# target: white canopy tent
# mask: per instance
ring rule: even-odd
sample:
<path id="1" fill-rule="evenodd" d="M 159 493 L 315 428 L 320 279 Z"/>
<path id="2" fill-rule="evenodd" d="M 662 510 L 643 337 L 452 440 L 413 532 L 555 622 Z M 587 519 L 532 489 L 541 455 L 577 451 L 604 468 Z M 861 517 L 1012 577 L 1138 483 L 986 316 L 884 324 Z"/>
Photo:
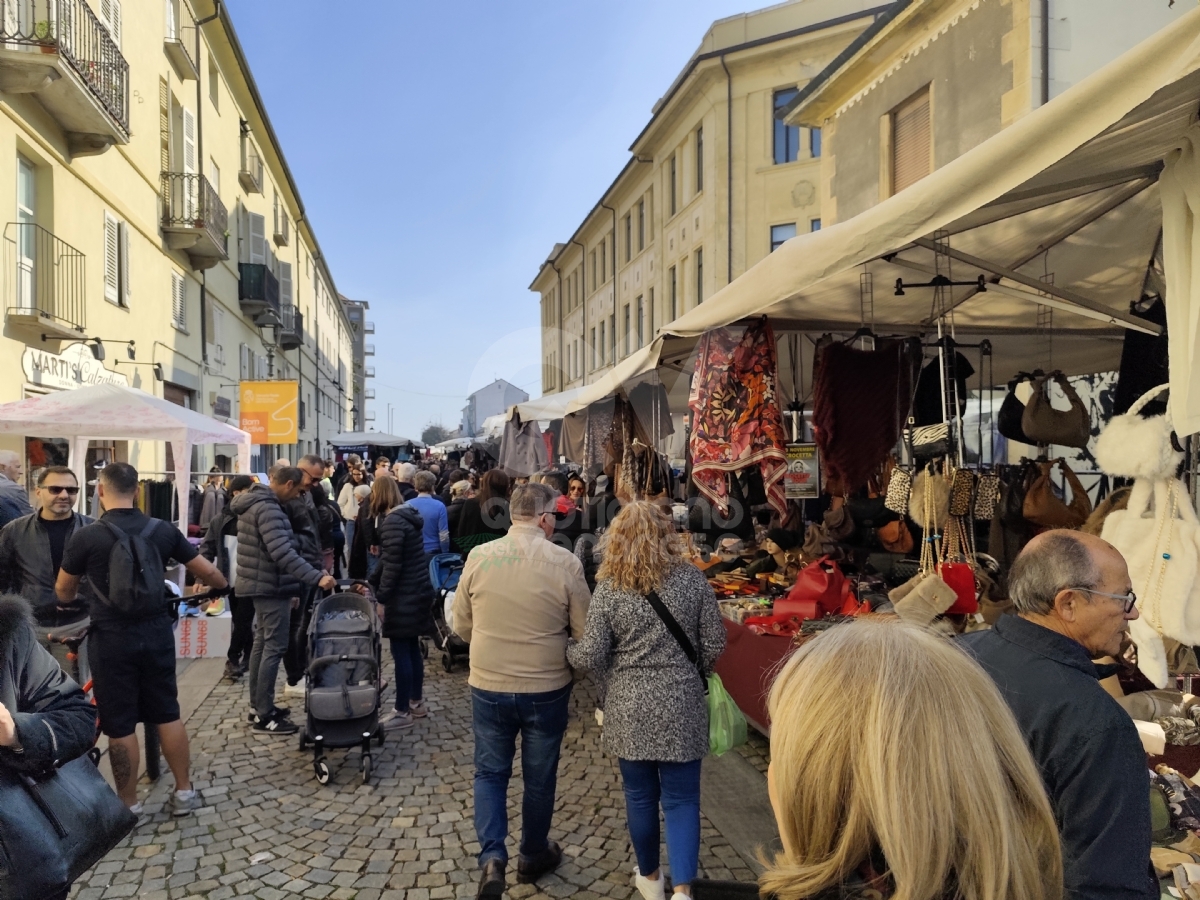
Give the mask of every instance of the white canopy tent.
<path id="1" fill-rule="evenodd" d="M 936 272 L 936 241 L 952 261 L 951 279 L 970 282 L 983 274 L 987 290 L 967 286 L 950 289 L 955 335 L 961 342 L 987 336 L 995 346 L 996 380 L 1006 380 L 1018 370 L 1044 366 L 1037 335 L 1039 305 L 1053 308 L 1053 365 L 1070 373 L 1115 369 L 1126 325 L 1157 334 L 1157 327 L 1129 315 L 1129 306 L 1147 291 L 1165 296 L 1171 273 L 1162 269 L 1163 204 L 1158 183 L 1160 173 L 1196 121 L 1200 100 L 1200 9 L 1196 9 L 1048 103 L 914 185 L 848 221 L 791 240 L 714 295 L 670 324 L 650 343 L 568 401 L 567 412 L 578 410 L 661 367 L 676 368 L 691 354 L 698 336 L 711 329 L 767 314 L 778 330 L 851 332 L 866 323 L 879 335 L 936 331 L 939 317 L 930 288 L 910 288 L 898 297 L 893 288 L 897 280 L 928 282 Z M 1168 301 L 1171 365 L 1192 368 L 1194 327 Z M 866 322 L 859 282 L 868 273 L 873 284 L 873 316 Z"/>
<path id="2" fill-rule="evenodd" d="M 401 446 L 412 444 L 414 448 L 423 449 L 427 446 L 423 442 L 401 436 L 371 431 L 364 432 L 347 432 L 334 435 L 327 441 L 335 447 L 378 446 L 384 447 Z"/>
<path id="3" fill-rule="evenodd" d="M 546 422 L 561 418 L 566 414 L 568 405 L 588 387 L 586 385 L 557 393 L 545 395 L 525 402 L 513 405 L 507 412 L 506 419 L 511 418 L 514 413 L 518 413 L 523 421 L 537 420 Z"/>
<path id="4" fill-rule="evenodd" d="M 135 388 L 116 384 L 100 384 L 91 386 L 62 391 L 0 405 L 0 433 L 28 436 L 67 438 L 71 440 L 69 463 L 81 485 L 86 485 L 89 476 L 85 468 L 89 440 L 142 440 L 165 441 L 171 444 L 174 461 L 180 528 L 187 534 L 191 450 L 194 445 L 212 443 L 238 445 L 237 472 L 249 473 L 251 438 L 248 433 Z"/>

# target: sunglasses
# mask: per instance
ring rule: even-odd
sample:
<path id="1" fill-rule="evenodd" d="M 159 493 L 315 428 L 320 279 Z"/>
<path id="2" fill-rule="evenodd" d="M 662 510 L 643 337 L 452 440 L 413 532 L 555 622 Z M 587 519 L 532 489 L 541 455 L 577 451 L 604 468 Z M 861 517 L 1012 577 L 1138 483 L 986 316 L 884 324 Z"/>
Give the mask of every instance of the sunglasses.
<path id="1" fill-rule="evenodd" d="M 51 486 L 45 486 L 44 489 L 55 495 L 63 494 L 64 492 L 70 496 L 76 496 L 79 492 L 79 487 Z"/>

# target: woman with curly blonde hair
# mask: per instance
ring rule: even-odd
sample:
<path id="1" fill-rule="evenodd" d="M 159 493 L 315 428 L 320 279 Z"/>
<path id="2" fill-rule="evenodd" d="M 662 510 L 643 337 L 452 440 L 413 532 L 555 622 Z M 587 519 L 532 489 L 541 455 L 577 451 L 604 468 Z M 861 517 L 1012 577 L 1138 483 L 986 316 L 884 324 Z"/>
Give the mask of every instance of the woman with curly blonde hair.
<path id="1" fill-rule="evenodd" d="M 1057 900 L 1064 895 L 1059 835 L 1041 778 L 1013 717 L 990 677 L 959 648 L 928 629 L 887 618 L 838 626 L 812 640 L 790 658 L 773 684 L 768 703 L 772 724 L 768 786 L 784 849 L 758 881 L 760 893 L 781 900 L 872 897 L 899 900 Z"/>
<path id="2" fill-rule="evenodd" d="M 682 545 L 666 512 L 649 501 L 634 501 L 622 508 L 600 541 L 603 557 L 582 640 L 567 649 L 568 660 L 574 667 L 590 669 L 605 684 L 604 743 L 607 751 L 618 758 L 625 792 L 629 830 L 637 859 L 634 882 L 645 900 L 662 900 L 665 895 L 663 874 L 660 870 L 659 804 L 664 816 L 674 894 L 690 895 L 690 885 L 697 872 L 700 840 L 700 768 L 709 743 L 705 682 L 726 642 L 713 589 L 697 569 L 682 558 Z M 654 593 L 682 629 L 699 659 L 693 664 L 648 599 Z"/>

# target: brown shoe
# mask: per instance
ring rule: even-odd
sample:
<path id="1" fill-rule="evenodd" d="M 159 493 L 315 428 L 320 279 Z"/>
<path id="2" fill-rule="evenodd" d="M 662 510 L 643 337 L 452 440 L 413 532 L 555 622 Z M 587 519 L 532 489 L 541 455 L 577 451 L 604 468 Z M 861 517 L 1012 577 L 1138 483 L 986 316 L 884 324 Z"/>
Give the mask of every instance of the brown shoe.
<path id="1" fill-rule="evenodd" d="M 503 894 L 506 888 L 505 863 L 498 859 L 491 859 L 486 862 L 483 869 L 479 887 L 477 893 L 477 900 L 498 900 Z"/>
<path id="2" fill-rule="evenodd" d="M 553 871 L 561 864 L 563 855 L 561 847 L 555 842 L 551 841 L 545 851 L 535 857 L 520 856 L 518 860 L 517 873 L 517 881 L 521 884 L 533 884 L 545 875 Z"/>

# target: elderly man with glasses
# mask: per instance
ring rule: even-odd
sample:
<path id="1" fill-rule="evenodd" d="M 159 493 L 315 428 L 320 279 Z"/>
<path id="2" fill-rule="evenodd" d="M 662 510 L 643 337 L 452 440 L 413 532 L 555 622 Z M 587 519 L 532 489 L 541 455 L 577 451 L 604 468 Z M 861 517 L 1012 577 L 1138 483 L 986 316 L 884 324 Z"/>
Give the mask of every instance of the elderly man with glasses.
<path id="1" fill-rule="evenodd" d="M 1126 561 L 1116 549 L 1098 537 L 1073 531 L 1051 530 L 1033 538 L 1014 562 L 1009 575 L 1009 594 L 1017 615 L 1001 617 L 994 628 L 959 639 L 994 680 L 1011 708 L 1041 772 L 1062 836 L 1065 894 L 1069 898 L 1158 898 L 1159 891 L 1150 866 L 1151 824 L 1145 756 L 1134 722 L 1098 682 L 1116 670 L 1092 661 L 1118 655 L 1130 620 L 1139 618 Z"/>
<path id="2" fill-rule="evenodd" d="M 79 488 L 74 471 L 64 466 L 49 466 L 39 473 L 35 495 L 38 505 L 37 511 L 12 521 L 0 531 L 0 593 L 18 593 L 30 602 L 38 626 L 59 627 L 86 614 L 86 595 L 77 606 L 61 608 L 55 592 L 55 583 L 67 543 L 73 533 L 94 520 L 75 511 Z M 85 584 L 84 595 L 90 590 Z"/>

